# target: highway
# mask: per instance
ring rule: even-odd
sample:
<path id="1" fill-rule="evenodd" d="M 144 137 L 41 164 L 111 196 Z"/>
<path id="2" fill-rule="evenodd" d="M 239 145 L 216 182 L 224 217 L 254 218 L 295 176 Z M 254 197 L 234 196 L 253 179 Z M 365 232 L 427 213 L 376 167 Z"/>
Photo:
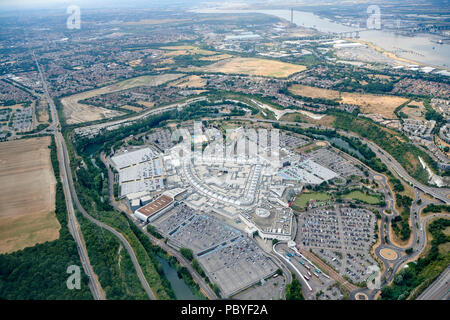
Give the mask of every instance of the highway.
<path id="1" fill-rule="evenodd" d="M 57 155 L 60 166 L 60 171 L 61 179 L 65 196 L 67 210 L 68 212 L 68 227 L 77 245 L 77 248 L 83 268 L 89 279 L 89 286 L 94 299 L 97 300 L 105 300 L 106 298 L 103 290 L 94 272 L 89 259 L 83 236 L 78 224 L 73 206 L 71 193 L 68 187 L 68 177 L 64 165 L 64 155 L 62 145 L 60 139 L 58 139 L 57 130 L 59 127 L 59 120 L 55 105 L 48 92 L 47 84 L 45 80 L 41 69 L 37 59 L 33 51 L 33 56 L 36 64 L 47 101 L 49 104 L 53 121 L 50 127 L 52 128 L 57 148 Z"/>
<path id="2" fill-rule="evenodd" d="M 446 188 L 435 188 L 423 185 L 410 176 L 402 166 L 388 153 L 382 149 L 374 143 L 363 138 L 360 138 L 374 151 L 378 158 L 380 158 L 388 167 L 391 171 L 395 171 L 400 177 L 411 184 L 416 188 L 430 195 L 446 204 L 450 204 L 450 198 L 448 198 L 450 191 Z"/>
<path id="3" fill-rule="evenodd" d="M 159 114 L 176 109 L 181 109 L 191 103 L 205 100 L 205 97 L 199 97 L 195 98 L 189 99 L 184 102 L 175 103 L 161 107 L 155 108 L 150 109 L 132 116 L 128 117 L 124 119 L 116 120 L 109 121 L 82 127 L 80 127 L 87 131 L 94 130 L 100 130 L 108 127 L 126 123 L 129 123 L 147 118 L 147 117 Z"/>
<path id="4" fill-rule="evenodd" d="M 406 263 L 413 261 L 422 253 L 425 248 L 427 243 L 426 232 L 426 226 L 431 220 L 439 218 L 450 218 L 448 214 L 430 214 L 420 220 L 420 213 L 423 208 L 427 206 L 430 202 L 421 198 L 417 188 L 415 189 L 416 195 L 416 201 L 413 202 L 411 213 L 411 226 L 413 239 L 410 246 L 403 248 L 395 246 L 391 241 L 388 229 L 390 226 L 390 220 L 398 214 L 394 209 L 392 214 L 389 218 L 386 230 L 384 227 L 384 219 L 383 219 L 380 231 L 381 235 L 381 244 L 376 248 L 375 252 L 377 256 L 384 264 L 386 269 L 383 275 L 385 281 L 381 285 L 386 285 L 392 282 L 396 274 L 404 267 Z M 380 253 L 380 251 L 385 248 L 393 249 L 397 254 L 398 258 L 392 261 L 384 258 Z M 403 256 L 404 251 L 409 248 L 413 249 L 412 253 Z M 372 292 L 365 291 L 366 294 L 373 297 L 377 290 Z M 421 205 L 416 204 L 417 199 L 422 199 Z M 385 242 L 384 236 L 388 238 L 388 243 Z"/>
<path id="5" fill-rule="evenodd" d="M 199 286 L 208 299 L 213 300 L 218 299 L 216 294 L 206 282 L 197 272 L 192 266 L 190 262 L 178 251 L 159 239 L 148 233 L 145 226 L 138 224 L 132 219 L 127 215 L 131 221 L 141 229 L 143 233 L 147 235 L 152 244 L 157 245 L 169 254 L 176 257 L 180 264 L 186 267 L 192 276 L 194 280 Z M 114 179 L 112 170 L 111 170 L 107 161 L 104 153 L 100 153 L 100 158 L 108 170 L 109 192 L 110 200 L 110 204 L 118 211 L 122 211 L 119 207 L 114 198 L 113 183 Z M 282 263 L 279 258 L 271 253 L 267 254 L 272 257 L 274 261 L 284 272 L 286 279 L 287 283 L 289 283 L 293 280 L 290 272 L 288 268 Z"/>
<path id="6" fill-rule="evenodd" d="M 187 268 L 194 280 L 199 286 L 203 292 L 209 300 L 213 300 L 218 299 L 216 294 L 206 282 L 197 272 L 192 266 L 190 262 L 178 251 L 168 245 L 164 242 L 147 232 L 145 226 L 140 225 L 131 219 L 127 213 L 126 214 L 135 225 L 140 228 L 153 244 L 159 247 L 169 254 L 176 257 L 179 263 Z M 106 167 L 108 171 L 108 182 L 110 203 L 117 211 L 121 211 L 114 199 L 114 192 L 113 188 L 114 184 L 114 178 L 113 173 L 108 164 L 105 157 L 104 153 L 101 153 L 100 158 Z"/>
<path id="7" fill-rule="evenodd" d="M 418 212 L 431 202 L 425 199 L 422 200 L 422 204 L 416 208 L 416 204 L 414 200 L 412 207 L 412 215 L 411 220 L 413 241 L 412 246 L 414 250 L 412 254 L 404 256 L 402 254 L 406 248 L 399 248 L 390 242 L 389 235 L 390 220 L 399 214 L 395 211 L 393 195 L 387 184 L 387 178 L 383 175 L 379 175 L 383 177 L 381 182 L 386 198 L 387 205 L 386 209 L 391 209 L 392 214 L 383 214 L 382 217 L 388 217 L 387 228 L 384 228 L 384 219 L 382 220 L 380 232 L 381 236 L 381 244 L 375 252 L 377 256 L 384 263 L 386 268 L 384 275 L 386 279 L 386 283 L 390 283 L 395 275 L 404 264 L 406 262 L 419 255 L 425 247 L 426 243 L 425 230 L 425 223 L 433 217 L 426 217 L 420 224 L 419 230 L 417 230 L 415 212 Z M 445 203 L 449 203 L 450 199 L 447 198 L 448 193 L 448 189 L 442 188 L 436 188 L 425 186 L 414 179 L 407 173 L 405 169 L 386 152 L 373 143 L 365 139 L 362 139 L 376 154 L 385 165 L 396 175 L 408 181 L 417 189 L 426 193 Z M 304 123 L 263 119 L 256 119 L 245 117 L 233 117 L 233 119 L 253 122 L 276 123 L 283 125 L 298 126 L 296 127 L 307 128 L 315 127 L 324 130 L 334 130 L 333 128 L 319 125 L 315 125 Z M 399 258 L 395 261 L 392 269 L 389 269 L 389 263 L 393 262 L 385 259 L 380 255 L 380 250 L 384 248 L 389 248 L 397 252 Z M 339 131 L 340 134 L 351 137 L 355 137 L 355 135 L 345 132 Z M 354 286 L 349 291 L 360 292 Z M 287 264 L 282 259 L 277 260 L 283 265 Z M 389 242 L 385 244 L 385 235 Z M 371 169 L 373 175 L 378 174 Z"/>
<path id="8" fill-rule="evenodd" d="M 94 274 L 92 267 L 89 262 L 88 254 L 82 239 L 82 233 L 79 227 L 72 203 L 74 202 L 78 210 L 90 221 L 100 227 L 109 231 L 119 239 L 129 254 L 141 283 L 149 298 L 154 300 L 156 297 L 152 291 L 143 273 L 136 256 L 131 246 L 128 242 L 121 234 L 111 227 L 95 219 L 86 212 L 79 202 L 75 188 L 74 188 L 72 175 L 70 167 L 70 160 L 65 142 L 60 130 L 59 120 L 56 107 L 48 92 L 47 84 L 35 55 L 33 54 L 38 69 L 43 86 L 46 98 L 50 106 L 53 122 L 51 126 L 58 150 L 58 159 L 63 178 L 63 187 L 68 205 L 69 226 L 77 244 L 79 255 L 86 273 L 90 280 L 90 286 L 94 299 L 100 299 L 105 298 L 99 282 Z"/>
<path id="9" fill-rule="evenodd" d="M 52 124 L 48 127 L 42 131 L 52 131 L 60 127 L 60 125 L 57 110 L 53 100 L 50 96 L 49 91 L 48 93 L 48 88 L 44 75 L 36 57 L 34 52 L 33 50 L 32 54 L 35 61 L 44 91 L 45 98 L 46 98 L 49 105 L 52 119 Z"/>
<path id="10" fill-rule="evenodd" d="M 168 246 L 165 242 L 158 239 L 148 233 L 144 226 L 141 229 L 143 232 L 149 239 L 153 244 L 158 246 L 166 252 L 171 255 L 176 257 L 179 263 L 187 268 L 194 280 L 199 286 L 203 292 L 209 300 L 214 300 L 219 299 L 215 293 L 202 277 L 195 270 L 192 266 L 190 262 L 178 251 Z"/>
<path id="11" fill-rule="evenodd" d="M 430 195 L 446 204 L 450 204 L 450 190 L 447 188 L 437 188 L 426 186 L 417 181 L 409 175 L 403 167 L 388 153 L 374 143 L 366 139 L 350 133 L 341 130 L 337 130 L 339 134 L 349 137 L 355 137 L 365 142 L 386 165 L 392 171 L 393 171 L 406 181 L 410 182 L 412 185 L 425 193 Z M 200 97 L 185 101 L 184 103 L 177 103 L 156 109 L 152 109 L 140 114 L 121 120 L 115 120 L 85 127 L 85 129 L 102 128 L 126 122 L 134 121 L 156 114 L 171 110 L 177 108 L 182 108 L 188 104 L 195 101 L 200 101 L 206 99 L 205 97 Z M 233 120 L 240 120 L 253 122 L 274 123 L 281 125 L 296 126 L 304 129 L 311 128 L 317 128 L 321 130 L 335 130 L 334 128 L 321 125 L 317 125 L 305 123 L 265 119 L 256 119 L 248 117 L 233 117 Z M 214 118 L 215 119 L 222 119 L 226 117 Z"/>
<path id="12" fill-rule="evenodd" d="M 419 230 L 413 230 L 413 232 L 417 232 L 417 235 L 419 239 L 419 242 L 416 248 L 412 254 L 401 257 L 395 261 L 392 274 L 390 276 L 387 280 L 388 283 L 393 280 L 394 275 L 403 267 L 406 262 L 414 260 L 414 258 L 419 256 L 422 251 L 424 250 L 427 243 L 426 234 L 426 226 L 429 221 L 433 219 L 440 218 L 449 218 L 449 214 L 433 214 L 435 215 L 430 215 L 424 218 L 419 225 Z M 414 247 L 414 242 L 413 245 Z"/>
<path id="13" fill-rule="evenodd" d="M 63 189 L 65 194 L 66 205 L 68 212 L 68 225 L 69 229 L 77 244 L 77 247 L 82 264 L 85 272 L 88 276 L 90 281 L 89 286 L 93 295 L 94 299 L 99 300 L 106 300 L 105 295 L 97 278 L 90 263 L 87 251 L 82 233 L 80 229 L 76 218 L 72 200 L 71 193 L 68 187 L 68 180 L 66 172 L 64 168 L 60 167 L 60 172 L 62 180 Z M 62 147 L 59 139 L 55 139 L 57 144 L 58 154 L 58 160 L 60 163 L 64 163 L 62 152 L 61 154 Z"/>
<path id="14" fill-rule="evenodd" d="M 450 300 L 450 283 L 449 285 L 450 277 L 450 265 L 420 296 L 416 300 Z"/>
<path id="15" fill-rule="evenodd" d="M 70 161 L 64 139 L 59 131 L 56 135 L 62 146 L 62 149 L 64 153 L 64 161 L 63 166 L 67 174 L 68 179 L 67 180 L 69 185 L 73 200 L 78 211 L 80 211 L 84 217 L 101 228 L 106 229 L 119 239 L 122 244 L 127 251 L 131 259 L 137 274 L 142 285 L 148 296 L 152 300 L 156 300 L 156 297 L 149 285 L 143 273 L 133 249 L 124 236 L 113 228 L 94 218 L 88 214 L 79 201 L 73 182 L 72 175 L 70 167 Z"/>
<path id="16" fill-rule="evenodd" d="M 426 222 L 430 219 L 439 215 L 428 216 L 420 223 L 420 234 L 416 227 L 415 205 L 413 205 L 412 215 L 411 219 L 412 227 L 413 241 L 412 246 L 414 250 L 411 255 L 403 256 L 404 248 L 398 248 L 391 244 L 384 243 L 384 237 L 382 236 L 382 243 L 376 251 L 377 256 L 385 263 L 386 269 L 385 275 L 389 274 L 385 282 L 389 283 L 403 264 L 421 252 L 424 248 L 426 244 L 425 229 Z M 416 188 L 424 192 L 445 203 L 450 203 L 449 194 L 449 190 L 444 188 L 435 188 L 423 185 L 411 177 L 402 166 L 385 151 L 372 142 L 366 139 L 358 137 L 366 143 L 392 172 L 407 181 Z M 153 109 L 129 118 L 94 125 L 84 128 L 103 128 L 112 125 L 138 120 L 148 116 L 177 108 L 181 108 L 185 106 L 190 102 L 203 99 L 205 98 L 190 99 L 184 103 L 179 103 L 170 105 L 157 109 Z M 100 226 L 114 233 L 122 242 L 126 240 L 115 230 L 94 219 L 87 214 L 81 206 L 78 201 L 71 176 L 70 167 L 67 163 L 69 161 L 64 140 L 60 134 L 60 148 L 63 148 L 66 154 L 65 165 L 71 192 L 78 210 L 90 220 Z M 255 122 L 277 123 L 281 125 L 287 125 L 305 128 L 315 127 L 324 130 L 334 130 L 333 128 L 325 126 L 294 122 L 262 119 L 256 119 L 245 117 L 233 117 L 233 119 Z M 387 270 L 388 263 L 379 253 L 380 249 L 389 247 L 397 252 L 399 257 L 394 263 L 392 270 Z M 42 73 L 38 64 L 37 64 L 45 90 L 47 98 L 51 107 L 53 119 L 57 119 L 57 113 L 53 102 L 48 93 Z M 388 207 L 392 210 L 393 214 L 388 216 L 389 221 L 399 213 L 395 213 L 394 203 L 391 193 L 387 199 Z M 153 242 L 168 251 L 174 250 L 164 244 L 165 247 L 150 235 L 146 233 Z M 203 291 L 207 294 L 210 299 L 214 296 L 211 294 L 209 286 L 205 287 L 201 286 Z M 389 240 L 389 236 L 388 229 L 384 229 L 384 220 L 382 221 L 381 234 L 385 233 Z M 137 261 L 133 261 L 138 274 L 140 269 L 139 265 Z M 190 271 L 193 277 L 198 279 L 199 285 L 201 280 L 197 274 Z M 51 128 L 55 130 L 60 126 L 54 122 Z M 346 132 L 338 132 L 346 136 L 355 136 Z M 276 259 L 281 265 L 285 265 L 283 259 Z M 147 290 L 150 298 L 152 296 L 151 290 Z M 143 275 L 141 280 L 145 289 L 144 279 Z M 423 208 L 425 204 L 422 204 L 419 209 Z M 386 181 L 384 181 L 384 187 L 386 187 Z M 181 262 L 183 260 L 177 257 Z M 133 251 L 130 246 L 129 250 Z"/>

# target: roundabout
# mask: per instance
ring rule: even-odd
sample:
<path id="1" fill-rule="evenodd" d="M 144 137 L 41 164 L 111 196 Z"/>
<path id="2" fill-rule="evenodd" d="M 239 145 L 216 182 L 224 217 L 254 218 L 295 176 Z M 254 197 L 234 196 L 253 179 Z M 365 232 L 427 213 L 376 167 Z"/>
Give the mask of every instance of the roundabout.
<path id="1" fill-rule="evenodd" d="M 364 293 L 360 292 L 361 293 L 357 293 L 355 296 L 355 299 L 358 300 L 369 300 L 368 296 Z"/>
<path id="2" fill-rule="evenodd" d="M 379 181 L 380 181 L 384 180 L 383 176 L 378 175 L 374 175 L 374 180 Z"/>
<path id="3" fill-rule="evenodd" d="M 388 248 L 384 248 L 380 250 L 380 254 L 383 258 L 387 260 L 392 261 L 396 260 L 398 257 L 397 253 L 393 250 Z"/>

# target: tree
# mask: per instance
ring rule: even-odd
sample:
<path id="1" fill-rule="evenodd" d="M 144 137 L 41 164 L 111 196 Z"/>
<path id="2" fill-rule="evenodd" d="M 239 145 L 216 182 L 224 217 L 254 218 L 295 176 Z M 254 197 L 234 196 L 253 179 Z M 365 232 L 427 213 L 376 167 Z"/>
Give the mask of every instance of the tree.
<path id="1" fill-rule="evenodd" d="M 293 279 L 291 283 L 286 286 L 286 300 L 304 300 L 304 298 L 302 294 L 302 288 L 300 283 L 298 279 L 293 276 Z"/>
<path id="2" fill-rule="evenodd" d="M 190 261 L 194 260 L 193 259 L 193 251 L 190 249 L 186 248 L 182 248 L 181 247 L 180 252 L 184 257 Z"/>

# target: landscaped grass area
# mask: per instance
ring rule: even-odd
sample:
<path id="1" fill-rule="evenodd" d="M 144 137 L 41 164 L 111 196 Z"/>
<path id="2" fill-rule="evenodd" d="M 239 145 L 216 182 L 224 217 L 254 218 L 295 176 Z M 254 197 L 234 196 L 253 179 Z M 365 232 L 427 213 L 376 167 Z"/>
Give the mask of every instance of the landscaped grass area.
<path id="1" fill-rule="evenodd" d="M 306 207 L 310 200 L 326 201 L 331 199 L 330 195 L 326 193 L 316 192 L 312 192 L 310 193 L 303 193 L 296 198 L 295 203 L 294 205 L 298 207 Z"/>
<path id="2" fill-rule="evenodd" d="M 370 204 L 378 204 L 380 201 L 378 197 L 370 195 L 368 195 L 358 190 L 356 190 L 341 196 L 342 199 L 348 199 L 359 200 L 365 203 Z"/>

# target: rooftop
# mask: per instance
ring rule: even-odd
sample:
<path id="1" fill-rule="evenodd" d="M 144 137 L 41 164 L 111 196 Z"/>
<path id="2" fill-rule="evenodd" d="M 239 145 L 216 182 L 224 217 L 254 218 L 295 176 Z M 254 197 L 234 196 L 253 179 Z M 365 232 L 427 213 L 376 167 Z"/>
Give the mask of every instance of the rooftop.
<path id="1" fill-rule="evenodd" d="M 137 210 L 137 212 L 149 217 L 158 212 L 162 209 L 166 207 L 174 201 L 174 199 L 166 195 L 162 195 L 152 202 L 144 206 Z"/>

